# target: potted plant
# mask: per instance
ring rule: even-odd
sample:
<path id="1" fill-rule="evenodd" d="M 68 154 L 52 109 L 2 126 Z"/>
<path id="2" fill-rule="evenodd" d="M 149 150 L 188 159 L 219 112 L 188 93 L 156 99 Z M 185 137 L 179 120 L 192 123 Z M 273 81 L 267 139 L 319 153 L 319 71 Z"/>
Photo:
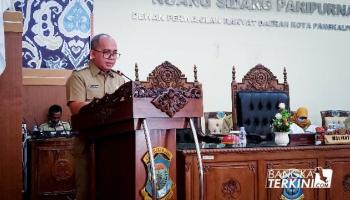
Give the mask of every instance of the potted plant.
<path id="1" fill-rule="evenodd" d="M 286 110 L 285 105 L 284 103 L 280 103 L 279 106 L 279 111 L 272 120 L 272 128 L 275 135 L 275 143 L 280 146 L 286 146 L 289 142 L 289 137 L 288 135 L 290 131 L 290 127 L 292 123 L 289 120 L 291 116 L 291 115 L 287 109 Z"/>

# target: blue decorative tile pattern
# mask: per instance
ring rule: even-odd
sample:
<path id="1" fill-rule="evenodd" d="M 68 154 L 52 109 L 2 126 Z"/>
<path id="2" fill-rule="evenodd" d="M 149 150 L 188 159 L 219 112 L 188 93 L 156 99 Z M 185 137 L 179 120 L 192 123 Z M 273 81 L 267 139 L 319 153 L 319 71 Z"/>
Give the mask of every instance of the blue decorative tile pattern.
<path id="1" fill-rule="evenodd" d="M 22 43 L 23 49 L 23 66 L 27 68 L 33 68 L 37 69 L 41 68 L 58 69 L 77 69 L 81 67 L 88 61 L 89 49 L 89 44 L 91 32 L 90 19 L 93 9 L 93 0 L 57 0 L 53 1 L 47 0 L 16 0 L 14 4 L 17 11 L 22 11 L 24 16 L 23 39 Z"/>

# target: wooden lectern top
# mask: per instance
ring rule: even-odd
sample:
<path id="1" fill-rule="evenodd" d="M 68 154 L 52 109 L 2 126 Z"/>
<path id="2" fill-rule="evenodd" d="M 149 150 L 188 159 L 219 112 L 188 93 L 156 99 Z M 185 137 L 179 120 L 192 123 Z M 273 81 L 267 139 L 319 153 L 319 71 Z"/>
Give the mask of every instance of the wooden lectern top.
<path id="1" fill-rule="evenodd" d="M 202 85 L 197 80 L 195 68 L 195 82 L 188 82 L 184 74 L 176 67 L 166 60 L 165 62 L 155 68 L 149 75 L 146 81 L 138 81 L 137 69 L 135 69 L 136 73 L 136 81 L 130 81 L 124 84 L 112 94 L 106 94 L 102 99 L 95 99 L 89 104 L 83 107 L 78 114 L 72 116 L 72 124 L 74 130 L 81 130 L 95 128 L 102 126 L 117 124 L 129 124 L 126 129 L 131 130 L 137 130 L 142 129 L 138 119 L 149 118 L 157 119 L 159 128 L 165 120 L 168 122 L 173 121 L 182 122 L 179 124 L 184 124 L 183 120 L 187 117 L 203 117 Z M 170 128 L 182 128 L 174 123 Z"/>

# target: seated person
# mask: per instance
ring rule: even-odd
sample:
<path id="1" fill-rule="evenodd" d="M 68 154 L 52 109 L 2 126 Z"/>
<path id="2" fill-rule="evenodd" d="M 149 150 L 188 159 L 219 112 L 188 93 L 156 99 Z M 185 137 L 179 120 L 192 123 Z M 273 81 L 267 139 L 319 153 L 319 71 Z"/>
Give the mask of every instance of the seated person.
<path id="1" fill-rule="evenodd" d="M 349 129 L 350 127 L 350 117 L 349 117 L 345 119 L 344 124 L 345 128 Z"/>
<path id="2" fill-rule="evenodd" d="M 315 133 L 316 131 L 316 125 L 311 125 L 311 121 L 308 118 L 308 109 L 305 107 L 299 107 L 292 117 L 291 116 L 291 121 L 292 123 L 290 128 L 292 133 L 301 133 L 310 132 Z"/>
<path id="3" fill-rule="evenodd" d="M 71 129 L 71 127 L 69 123 L 67 122 L 61 121 L 62 114 L 62 110 L 61 106 L 57 105 L 53 105 L 51 106 L 50 106 L 48 114 L 48 122 L 40 125 L 39 130 L 42 131 L 70 131 Z"/>
<path id="4" fill-rule="evenodd" d="M 222 131 L 225 135 L 226 134 L 230 133 L 230 130 L 233 128 L 232 115 L 233 114 L 228 114 L 230 115 L 225 115 L 224 119 L 223 117 Z"/>

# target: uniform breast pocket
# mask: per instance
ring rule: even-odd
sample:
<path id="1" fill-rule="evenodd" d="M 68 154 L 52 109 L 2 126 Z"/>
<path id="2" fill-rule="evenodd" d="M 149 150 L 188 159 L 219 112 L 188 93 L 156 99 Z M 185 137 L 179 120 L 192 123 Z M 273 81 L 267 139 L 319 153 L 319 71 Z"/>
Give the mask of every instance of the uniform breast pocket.
<path id="1" fill-rule="evenodd" d="M 103 91 L 99 88 L 91 88 L 91 87 L 87 89 L 86 100 L 88 101 L 92 101 L 92 99 L 96 97 L 97 98 L 102 98 L 103 96 Z"/>

